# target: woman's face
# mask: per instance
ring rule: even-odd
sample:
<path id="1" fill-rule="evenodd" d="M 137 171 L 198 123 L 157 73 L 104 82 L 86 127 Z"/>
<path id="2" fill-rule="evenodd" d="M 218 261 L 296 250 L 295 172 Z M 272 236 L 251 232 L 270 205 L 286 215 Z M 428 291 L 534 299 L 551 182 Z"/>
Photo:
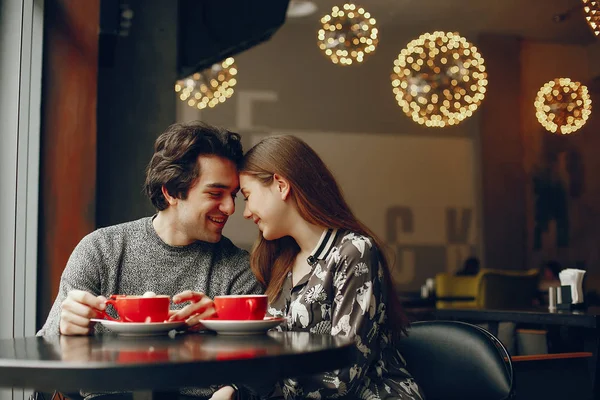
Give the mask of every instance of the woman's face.
<path id="1" fill-rule="evenodd" d="M 286 196 L 280 189 L 279 183 L 274 179 L 271 184 L 265 186 L 258 180 L 250 175 L 241 173 L 240 176 L 240 189 L 245 201 L 245 206 L 243 214 L 244 218 L 249 219 L 256 223 L 265 240 L 274 240 L 280 238 L 289 234 L 286 224 L 286 217 L 287 205 L 285 201 Z"/>

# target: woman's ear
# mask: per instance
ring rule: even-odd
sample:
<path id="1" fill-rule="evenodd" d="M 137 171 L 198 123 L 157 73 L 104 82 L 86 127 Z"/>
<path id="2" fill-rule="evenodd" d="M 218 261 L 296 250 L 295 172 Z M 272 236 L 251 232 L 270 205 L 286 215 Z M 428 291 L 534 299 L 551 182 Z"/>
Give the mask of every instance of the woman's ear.
<path id="1" fill-rule="evenodd" d="M 289 183 L 286 179 L 281 176 L 277 174 L 273 175 L 274 182 L 276 185 L 277 189 L 281 196 L 282 200 L 286 200 L 289 195 L 291 189 Z"/>
<path id="2" fill-rule="evenodd" d="M 175 197 L 171 196 L 165 186 L 163 185 L 161 188 L 162 193 L 165 199 L 171 207 L 171 205 L 176 205 L 178 199 Z"/>

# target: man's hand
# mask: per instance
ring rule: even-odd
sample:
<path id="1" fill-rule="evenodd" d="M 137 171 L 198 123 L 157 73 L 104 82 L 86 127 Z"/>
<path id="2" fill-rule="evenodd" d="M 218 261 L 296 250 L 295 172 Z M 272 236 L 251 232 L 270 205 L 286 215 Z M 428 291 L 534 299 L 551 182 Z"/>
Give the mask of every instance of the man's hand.
<path id="1" fill-rule="evenodd" d="M 231 400 L 235 398 L 235 389 L 231 386 L 224 386 L 215 392 L 209 400 Z"/>
<path id="2" fill-rule="evenodd" d="M 192 303 L 182 309 L 172 313 L 169 319 L 171 321 L 185 320 L 188 327 L 195 329 L 195 330 L 204 328 L 199 322 L 200 320 L 210 318 L 216 314 L 213 300 L 209 297 L 202 293 L 194 292 L 188 290 L 173 296 L 173 302 L 177 304 L 189 301 Z"/>
<path id="3" fill-rule="evenodd" d="M 103 318 L 105 307 L 106 298 L 102 296 L 95 296 L 87 292 L 79 290 L 73 290 L 68 293 L 67 298 L 61 303 L 60 333 L 64 335 L 89 335 L 94 324 L 89 319 L 96 318 Z"/>

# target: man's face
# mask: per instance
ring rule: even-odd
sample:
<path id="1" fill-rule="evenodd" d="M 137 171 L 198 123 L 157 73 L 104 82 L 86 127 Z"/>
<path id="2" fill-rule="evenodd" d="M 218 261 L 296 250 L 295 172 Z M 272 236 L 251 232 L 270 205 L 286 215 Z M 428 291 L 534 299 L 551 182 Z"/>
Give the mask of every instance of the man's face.
<path id="1" fill-rule="evenodd" d="M 198 159 L 200 170 L 200 176 L 190 189 L 186 200 L 178 199 L 177 204 L 173 205 L 178 224 L 181 228 L 182 232 L 191 241 L 198 240 L 213 243 L 220 241 L 222 235 L 222 231 L 229 216 L 235 212 L 235 197 L 239 189 L 238 173 L 235 164 L 230 160 L 213 155 L 209 156 L 201 155 Z"/>

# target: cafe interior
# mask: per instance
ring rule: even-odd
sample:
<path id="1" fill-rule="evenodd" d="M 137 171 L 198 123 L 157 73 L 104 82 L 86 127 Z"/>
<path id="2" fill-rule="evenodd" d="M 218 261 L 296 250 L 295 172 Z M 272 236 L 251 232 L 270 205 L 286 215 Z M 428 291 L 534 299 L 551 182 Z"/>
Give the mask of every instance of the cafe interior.
<path id="1" fill-rule="evenodd" d="M 502 394 L 483 398 L 550 399 L 600 399 L 600 161 L 600 119 L 596 115 L 600 97 L 600 0 L 365 0 L 358 2 L 331 0 L 1 0 L 1 136 L 0 261 L 0 339 L 34 336 L 47 318 L 69 255 L 84 236 L 96 229 L 152 215 L 155 211 L 141 189 L 155 138 L 172 123 L 199 120 L 240 133 L 245 150 L 269 135 L 293 134 L 305 140 L 330 167 L 355 215 L 382 239 L 393 262 L 392 278 L 412 327 L 402 347 L 413 374 L 430 399 L 473 399 L 461 391 L 467 386 L 493 387 Z M 478 367 L 477 354 L 461 353 L 471 340 L 457 331 L 454 345 L 447 326 L 427 323 L 457 321 L 479 327 L 496 350 L 502 367 L 486 381 L 473 382 L 466 372 Z M 244 204 L 237 198 L 237 210 L 223 232 L 235 245 L 250 251 L 259 231 L 241 216 Z M 0 389 L 7 399 L 18 395 Z"/>

